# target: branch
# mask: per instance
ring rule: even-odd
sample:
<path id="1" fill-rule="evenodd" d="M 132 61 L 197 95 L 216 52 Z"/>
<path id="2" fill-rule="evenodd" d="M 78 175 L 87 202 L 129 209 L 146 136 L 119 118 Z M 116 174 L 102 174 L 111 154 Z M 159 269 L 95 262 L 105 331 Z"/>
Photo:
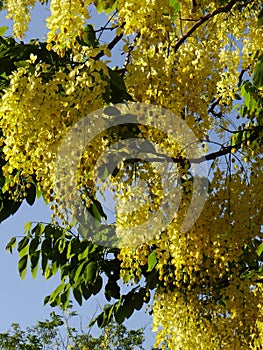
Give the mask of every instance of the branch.
<path id="1" fill-rule="evenodd" d="M 222 98 L 223 97 L 220 97 L 216 99 L 210 106 L 208 110 L 208 114 L 209 113 L 213 114 L 213 116 L 221 118 L 222 117 L 222 113 L 221 112 L 217 112 L 215 111 L 215 107 L 219 105 L 219 103 Z"/>
<path id="2" fill-rule="evenodd" d="M 239 76 L 238 81 L 238 87 L 240 87 L 242 82 L 243 77 L 246 72 L 249 68 L 250 67 L 249 65 L 246 69 L 242 69 Z"/>
<path id="3" fill-rule="evenodd" d="M 193 164 L 199 164 L 207 161 L 214 160 L 217 158 L 230 154 L 232 150 L 239 150 L 244 142 L 243 141 L 234 145 L 224 146 L 219 150 L 198 158 L 189 158 L 187 159 L 181 156 L 177 157 L 171 157 L 161 153 L 148 151 L 146 153 L 154 155 L 151 157 L 147 157 L 142 160 L 149 162 L 165 162 L 163 161 L 171 162 L 171 159 L 175 163 L 179 163 L 183 167 L 186 161 Z M 262 126 L 258 125 L 250 132 L 254 132 L 253 133 L 250 138 L 246 139 L 252 142 L 257 139 L 259 135 L 263 130 Z M 139 162 L 143 159 L 135 157 L 132 159 L 126 160 L 124 161 L 128 163 Z M 242 131 L 247 131 L 246 129 Z"/>
<path id="4" fill-rule="evenodd" d="M 122 34 L 116 36 L 108 45 L 108 49 L 111 50 L 113 49 L 118 42 L 122 39 L 123 35 L 123 33 L 120 33 Z M 104 56 L 105 54 L 103 50 L 101 51 L 96 55 L 95 60 L 97 60 Z"/>
<path id="5" fill-rule="evenodd" d="M 188 32 L 181 37 L 177 42 L 174 47 L 174 52 L 176 53 L 180 47 L 192 33 L 204 23 L 208 21 L 208 20 L 221 13 L 224 13 L 229 12 L 238 1 L 236 0 L 231 0 L 227 5 L 220 7 L 212 12 L 207 14 L 206 16 L 202 17 L 190 28 Z M 245 5 L 247 4 L 246 2 Z"/>
<path id="6" fill-rule="evenodd" d="M 199 164 L 205 161 L 215 160 L 217 158 L 228 154 L 231 153 L 232 148 L 233 149 L 237 149 L 237 148 L 236 144 L 235 146 L 228 146 L 224 147 L 220 150 L 209 154 L 200 158 L 195 158 L 189 159 L 190 163 L 194 163 Z M 241 146 L 241 143 L 239 148 L 238 146 L 238 150 Z"/>
<path id="7" fill-rule="evenodd" d="M 142 35 L 139 33 L 138 32 L 134 39 L 132 43 L 129 47 L 127 53 L 127 54 L 124 65 L 122 71 L 122 75 L 124 75 L 126 71 L 126 68 L 129 63 L 131 55 L 132 52 L 136 44 L 136 43 L 140 37 Z"/>
<path id="8" fill-rule="evenodd" d="M 222 147 L 221 150 L 211 153 L 203 157 L 199 158 L 194 158 L 188 160 L 192 163 L 194 163 L 199 164 L 205 161 L 215 160 L 217 158 L 231 153 L 232 150 L 239 150 L 244 142 L 239 142 L 241 143 L 236 144 L 232 146 L 232 145 Z M 258 125 L 251 131 L 254 132 L 252 136 L 246 140 L 250 140 L 252 142 L 257 139 L 257 138 L 261 132 L 262 132 L 263 128 L 262 126 Z M 245 131 L 247 130 L 242 130 Z"/>
<path id="9" fill-rule="evenodd" d="M 230 153 L 232 149 L 238 147 L 236 146 L 226 146 L 228 147 L 224 147 L 220 150 L 199 158 L 192 158 L 186 159 L 191 163 L 199 164 L 206 161 L 212 160 Z M 149 152 L 149 151 L 146 153 L 152 153 L 153 155 L 157 154 L 157 157 L 147 157 L 143 159 L 144 161 L 149 162 L 162 162 L 166 161 L 171 162 L 171 160 L 175 163 L 180 163 L 184 164 L 185 162 L 185 158 L 181 157 L 175 158 L 176 157 L 171 157 L 164 154 Z M 124 161 L 127 163 L 131 163 L 138 162 L 142 161 L 142 158 L 140 158 L 134 157 L 134 158 L 126 160 Z"/>

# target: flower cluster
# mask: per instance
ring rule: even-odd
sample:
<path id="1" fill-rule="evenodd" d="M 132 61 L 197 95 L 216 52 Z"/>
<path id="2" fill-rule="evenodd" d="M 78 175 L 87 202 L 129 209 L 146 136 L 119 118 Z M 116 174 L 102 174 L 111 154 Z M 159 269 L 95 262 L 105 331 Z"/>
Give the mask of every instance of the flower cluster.
<path id="1" fill-rule="evenodd" d="M 7 18 L 11 18 L 14 22 L 14 26 L 13 30 L 14 36 L 18 37 L 18 38 L 22 39 L 24 35 L 28 28 L 28 24 L 30 21 L 30 11 L 34 6 L 37 0 L 21 0 L 17 1 L 13 0 L 7 0 L 5 1 L 4 2 L 4 7 L 8 12 Z"/>
<path id="2" fill-rule="evenodd" d="M 10 84 L 2 98 L 0 110 L 1 117 L 0 122 L 3 132 L 4 152 L 7 163 L 4 169 L 5 176 L 13 175 L 14 169 L 25 178 L 34 179 L 42 190 L 47 201 L 51 201 L 55 198 L 52 194 L 54 190 L 54 174 L 56 154 L 61 141 L 71 126 L 84 116 L 102 106 L 104 93 L 108 84 L 108 70 L 105 64 L 99 61 L 91 63 L 89 60 L 86 64 L 77 65 L 73 67 L 68 66 L 66 71 L 59 70 L 51 76 L 49 64 L 43 63 L 36 64 L 32 72 L 32 66 L 18 68 L 11 77 Z M 12 195 L 16 197 L 14 187 L 19 186 L 20 176 L 16 176 L 7 186 L 11 188 Z"/>

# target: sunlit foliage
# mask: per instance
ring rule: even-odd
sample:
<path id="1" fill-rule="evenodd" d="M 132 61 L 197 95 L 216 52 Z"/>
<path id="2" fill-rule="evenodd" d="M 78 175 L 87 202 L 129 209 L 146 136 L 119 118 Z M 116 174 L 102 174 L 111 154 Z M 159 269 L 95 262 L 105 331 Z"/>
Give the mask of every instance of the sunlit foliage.
<path id="1" fill-rule="evenodd" d="M 101 275 L 108 276 L 104 289 L 107 299 L 117 299 L 116 303 L 106 308 L 96 321 L 103 327 L 114 317 L 120 324 L 153 295 L 153 325 L 157 332 L 156 345 L 168 344 L 170 349 L 210 349 L 213 343 L 213 349 L 262 349 L 263 315 L 262 266 L 263 260 L 262 203 L 263 35 L 263 9 L 261 1 L 237 0 L 223 1 L 157 0 L 153 1 L 105 0 L 92 1 L 80 0 L 51 0 L 46 43 L 33 41 L 28 44 L 18 43 L 12 38 L 1 38 L 0 47 L 1 81 L 0 125 L 2 132 L 2 220 L 17 209 L 16 203 L 26 198 L 31 205 L 38 190 L 55 211 L 50 225 L 25 226 L 25 238 L 17 244 L 20 253 L 19 270 L 22 277 L 30 260 L 32 273 L 36 273 L 39 262 L 46 279 L 61 270 L 61 285 L 45 300 L 53 305 L 62 304 L 66 307 L 71 289 L 79 303 L 97 293 L 103 286 Z M 77 236 L 72 233 L 78 213 L 71 207 L 74 197 L 66 198 L 56 190 L 56 159 L 59 148 L 72 126 L 90 113 L 103 108 L 104 114 L 97 122 L 104 124 L 113 115 L 125 118 L 125 113 L 110 105 L 126 101 L 139 102 L 163 107 L 185 122 L 199 140 L 196 149 L 205 153 L 205 158 L 188 162 L 179 140 L 174 142 L 154 128 L 118 129 L 102 133 L 82 155 L 78 170 L 78 189 L 89 212 L 103 222 L 106 217 L 103 206 L 96 196 L 95 166 L 98 159 L 116 139 L 136 137 L 152 140 L 157 146 L 152 152 L 163 158 L 167 155 L 179 166 L 182 196 L 180 205 L 174 217 L 158 235 L 149 238 L 145 232 L 145 242 L 139 246 L 118 248 L 101 247 L 85 239 L 86 226 L 80 224 Z M 120 204 L 116 208 L 116 223 L 105 223 L 107 233 L 117 230 L 118 235 L 128 226 L 140 225 L 151 214 L 154 219 L 163 199 L 162 180 L 149 164 L 136 160 L 128 164 L 123 162 L 109 175 L 107 165 L 104 170 L 105 178 L 110 177 L 113 196 Z M 191 173 L 194 162 L 204 163 L 209 168 L 207 198 L 201 214 L 193 225 L 184 231 L 182 224 L 192 198 L 193 187 Z M 24 38 L 34 1 L 5 0 L 3 6 L 14 21 L 13 37 Z M 138 174 L 147 182 L 148 189 L 139 198 L 140 210 L 130 212 L 123 210 L 128 202 L 137 199 L 134 187 Z M 107 13 L 108 21 L 101 29 L 91 25 L 93 20 L 90 10 Z M 124 62 L 121 67 L 112 68 L 114 61 L 110 56 L 117 51 Z M 129 293 L 124 296 L 120 295 L 119 281 L 132 285 Z M 112 34 L 109 42 L 105 43 L 100 36 L 107 31 Z M 14 208 L 11 212 L 6 209 L 8 200 Z M 7 248 L 11 251 L 16 241 L 12 240 Z"/>

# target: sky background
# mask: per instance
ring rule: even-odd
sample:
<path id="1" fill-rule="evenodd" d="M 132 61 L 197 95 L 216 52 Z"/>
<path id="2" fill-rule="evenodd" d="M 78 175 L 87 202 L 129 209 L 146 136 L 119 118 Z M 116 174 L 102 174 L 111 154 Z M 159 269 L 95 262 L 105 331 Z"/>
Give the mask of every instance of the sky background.
<path id="1" fill-rule="evenodd" d="M 24 202 L 17 213 L 0 224 L 0 332 L 4 332 L 15 322 L 20 324 L 22 328 L 36 324 L 38 320 L 42 320 L 48 317 L 51 311 L 60 311 L 47 306 L 43 306 L 44 297 L 49 294 L 55 289 L 59 282 L 59 278 L 56 276 L 47 281 L 39 274 L 34 281 L 29 270 L 23 281 L 20 279 L 17 266 L 18 256 L 15 250 L 12 255 L 5 250 L 6 245 L 12 236 L 22 237 L 24 224 L 29 221 L 36 222 L 41 221 L 46 222 L 50 222 L 51 212 L 42 199 L 38 199 L 32 207 Z M 44 39 L 45 35 L 45 19 L 48 15 L 48 9 L 38 3 L 32 13 L 32 20 L 29 27 L 25 41 L 35 38 Z M 77 303 L 73 303 L 73 309 L 77 311 L 82 319 L 83 328 L 88 324 L 95 312 L 107 302 L 102 293 L 85 303 L 80 308 Z M 135 312 L 132 317 L 125 324 L 130 328 L 137 328 L 147 326 L 145 349 L 149 349 L 154 342 L 154 336 L 150 329 L 151 318 L 144 311 L 139 312 Z M 5 19 L 5 13 L 0 11 L 0 26 L 8 25 L 9 28 L 5 35 L 10 35 L 12 30 L 12 22 Z M 105 17 L 101 16 L 96 16 L 95 21 L 98 28 L 105 23 Z M 74 322 L 74 326 L 79 325 L 80 318 L 76 318 Z M 109 37 L 114 34 L 108 30 L 106 35 Z M 121 65 L 120 61 L 114 61 L 114 65 Z M 95 334 L 98 331 L 95 326 Z M 94 9 L 91 14 L 95 13 Z"/>

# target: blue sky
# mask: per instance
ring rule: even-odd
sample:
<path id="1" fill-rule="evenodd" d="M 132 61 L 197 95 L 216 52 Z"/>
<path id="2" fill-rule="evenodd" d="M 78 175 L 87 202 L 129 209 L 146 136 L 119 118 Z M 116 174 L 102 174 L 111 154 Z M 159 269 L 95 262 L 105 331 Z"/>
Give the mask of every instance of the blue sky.
<path id="1" fill-rule="evenodd" d="M 51 213 L 49 209 L 41 199 L 31 207 L 25 202 L 16 214 L 0 224 L 0 279 L 1 283 L 0 296 L 0 332 L 6 331 L 10 325 L 14 322 L 20 323 L 22 327 L 29 326 L 35 324 L 38 320 L 47 318 L 53 309 L 48 306 L 43 306 L 44 297 L 52 292 L 57 286 L 59 279 L 54 277 L 47 281 L 39 274 L 35 280 L 33 280 L 29 270 L 23 282 L 20 278 L 17 267 L 18 257 L 15 251 L 12 255 L 5 250 L 5 247 L 12 236 L 23 236 L 23 226 L 28 221 L 40 221 L 49 222 Z M 32 14 L 32 20 L 25 41 L 31 38 L 36 38 L 43 39 L 45 35 L 45 18 L 48 14 L 48 10 L 38 3 Z M 103 295 L 99 293 L 99 296 L 86 303 L 81 307 L 74 303 L 74 309 L 80 314 L 84 326 L 88 323 L 93 315 L 95 310 L 102 306 L 106 301 Z M 153 335 L 150 331 L 149 325 L 151 320 L 149 316 L 143 312 L 136 312 L 130 320 L 126 323 L 128 327 L 136 328 L 148 325 L 147 340 L 145 346 L 149 347 L 154 341 Z M 11 34 L 12 23 L 5 19 L 5 12 L 0 13 L 0 26 L 8 25 L 10 28 L 6 34 Z M 104 25 L 103 16 L 97 17 L 96 22 L 99 26 Z M 80 321 L 77 318 L 75 326 Z M 106 35 L 113 35 L 109 31 Z"/>

